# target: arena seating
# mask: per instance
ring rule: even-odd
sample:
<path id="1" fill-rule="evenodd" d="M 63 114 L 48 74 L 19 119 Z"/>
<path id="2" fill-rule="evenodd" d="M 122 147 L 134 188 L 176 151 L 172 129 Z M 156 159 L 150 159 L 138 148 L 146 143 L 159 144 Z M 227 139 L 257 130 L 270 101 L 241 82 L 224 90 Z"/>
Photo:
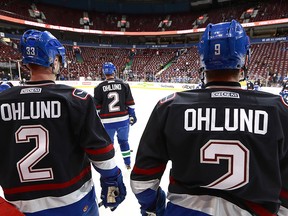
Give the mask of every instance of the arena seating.
<path id="1" fill-rule="evenodd" d="M 198 83 L 199 58 L 196 46 L 188 48 L 176 58 L 176 53 L 180 50 L 176 49 L 150 49 L 136 50 L 136 54 L 131 58 L 129 49 L 113 49 L 105 48 L 81 47 L 81 52 L 84 62 L 78 62 L 73 51 L 72 46 L 65 45 L 67 54 L 67 60 L 69 60 L 69 67 L 65 68 L 62 72 L 65 79 L 79 79 L 79 77 L 83 77 L 94 80 L 101 80 L 102 72 L 101 68 L 103 63 L 109 61 L 114 63 L 120 76 L 131 60 L 131 64 L 128 68 L 134 75 L 134 81 L 145 80 L 147 74 L 154 74 L 156 80 L 164 82 L 191 82 Z M 254 80 L 259 78 L 264 80 L 267 76 L 274 77 L 272 76 L 283 77 L 287 76 L 288 70 L 288 42 L 273 42 L 275 43 L 253 44 L 251 48 L 251 57 L 249 71 L 249 77 Z M 14 48 L 9 44 L 0 43 L 0 62 L 6 62 L 18 60 L 22 57 L 18 50 Z M 23 66 L 21 69 L 27 76 L 28 72 L 27 69 Z M 161 72 L 161 69 L 169 63 L 170 66 Z M 125 75 L 122 74 L 123 78 L 128 79 Z"/>
<path id="2" fill-rule="evenodd" d="M 205 27 L 209 22 L 216 23 L 226 21 L 233 19 L 239 20 L 240 22 L 244 22 L 244 18 L 241 15 L 249 9 L 257 10 L 256 16 L 248 18 L 250 22 L 283 18 L 284 17 L 288 17 L 288 2 L 281 0 L 276 0 L 272 1 L 265 1 L 261 2 L 253 1 L 246 1 L 236 6 L 227 4 L 214 8 L 207 8 L 205 9 L 192 11 L 188 13 L 163 14 L 159 15 L 153 14 L 147 14 L 143 15 L 139 14 L 129 14 L 125 16 L 130 25 L 125 31 L 137 31 L 141 32 L 146 31 L 163 31 L 163 29 L 158 27 L 160 22 L 168 15 L 169 15 L 172 22 L 170 27 L 168 27 L 164 30 L 177 30 L 190 29 L 194 27 Z M 38 9 L 44 13 L 46 18 L 43 22 L 56 25 L 79 28 L 83 28 L 79 21 L 83 14 L 84 11 L 73 9 L 61 8 L 61 12 L 57 12 L 57 7 L 39 3 L 35 3 Z M 88 26 L 91 29 L 117 31 L 122 30 L 117 26 L 117 22 L 121 20 L 122 14 L 106 14 L 98 12 L 88 12 L 89 17 L 93 25 Z M 31 17 L 28 10 L 31 6 L 26 1 L 16 0 L 9 0 L 4 2 L 0 2 L 0 14 L 8 14 L 30 20 L 37 21 L 36 19 Z M 200 23 L 195 26 L 193 24 L 199 17 L 208 15 L 205 23 Z"/>
<path id="3" fill-rule="evenodd" d="M 86 79 L 99 80 L 102 78 L 101 66 L 104 62 L 111 61 L 116 65 L 118 71 L 118 75 L 126 79 L 146 80 L 149 75 L 149 81 L 155 80 L 165 82 L 198 82 L 199 58 L 196 47 L 189 47 L 183 52 L 177 56 L 178 49 L 162 48 L 164 49 L 138 49 L 132 57 L 129 49 L 101 48 L 95 48 L 92 43 L 91 47 L 81 46 L 81 56 L 83 62 L 78 61 L 71 45 L 65 45 L 67 51 L 68 67 L 64 69 L 62 79 L 79 79 L 79 77 L 85 77 Z M 202 10 L 191 13 L 171 14 L 169 17 L 173 24 L 165 30 L 173 30 L 190 29 L 194 27 L 204 27 L 210 22 L 220 22 L 235 19 L 245 22 L 243 15 L 249 8 L 255 12 L 254 16 L 248 17 L 249 21 L 257 21 L 287 17 L 288 5 L 287 1 L 276 0 L 258 3 L 247 1 L 247 4 L 242 4 L 237 7 L 230 5 L 224 7 Z M 277 80 L 288 74 L 288 42 L 272 42 L 270 43 L 263 43 L 253 44 L 251 49 L 252 55 L 250 62 L 249 75 L 250 79 L 264 79 L 268 76 L 272 78 L 277 76 Z M 61 13 L 57 12 L 54 6 L 37 3 L 37 10 L 44 12 L 46 19 L 42 21 L 51 24 L 81 28 L 79 20 L 83 15 L 83 11 L 78 10 L 61 8 Z M 166 16 L 162 15 L 131 15 L 126 16 L 130 23 L 130 27 L 126 31 L 164 31 L 158 27 L 159 23 Z M 9 0 L 0 2 L 0 14 L 4 15 L 34 21 L 38 21 L 29 15 L 30 4 L 19 0 Z M 89 27 L 92 29 L 120 31 L 117 25 L 117 21 L 122 18 L 120 14 L 108 14 L 93 12 L 89 12 L 89 16 L 94 25 Z M 18 50 L 12 46 L 14 42 L 16 45 L 19 41 L 13 41 L 7 44 L 0 42 L 0 62 L 6 62 L 20 59 L 20 54 Z M 109 38 L 109 36 L 99 37 L 91 35 L 89 39 L 93 39 L 98 43 L 109 43 L 112 41 L 117 44 L 125 43 L 127 39 L 120 37 Z M 194 22 L 202 16 L 208 20 L 202 24 Z M 26 68 L 22 66 L 21 70 L 28 76 L 30 76 Z M 135 75 L 129 77 L 127 73 Z M 134 41 L 133 37 L 128 40 Z"/>

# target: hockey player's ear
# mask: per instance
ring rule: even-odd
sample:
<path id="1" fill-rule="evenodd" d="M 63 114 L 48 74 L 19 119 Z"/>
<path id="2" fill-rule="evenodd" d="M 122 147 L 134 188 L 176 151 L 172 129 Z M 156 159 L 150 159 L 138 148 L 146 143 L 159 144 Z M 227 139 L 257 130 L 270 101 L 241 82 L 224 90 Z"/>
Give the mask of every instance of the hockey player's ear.
<path id="1" fill-rule="evenodd" d="M 60 71 L 61 61 L 60 57 L 61 59 L 61 57 L 57 55 L 58 56 L 55 56 L 54 62 L 52 66 L 52 70 L 53 74 L 58 74 Z"/>

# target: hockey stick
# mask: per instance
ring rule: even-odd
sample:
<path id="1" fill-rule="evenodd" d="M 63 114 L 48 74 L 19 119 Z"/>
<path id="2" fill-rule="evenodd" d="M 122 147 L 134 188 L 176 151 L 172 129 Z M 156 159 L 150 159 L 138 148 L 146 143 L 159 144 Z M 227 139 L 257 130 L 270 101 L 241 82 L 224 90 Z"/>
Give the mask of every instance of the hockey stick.
<path id="1" fill-rule="evenodd" d="M 103 202 L 102 200 L 99 204 L 98 202 L 98 207 L 99 209 L 102 205 L 103 207 Z M 113 211 L 118 207 L 108 207 L 112 210 L 110 211 Z"/>
<path id="2" fill-rule="evenodd" d="M 102 205 L 103 207 L 103 201 L 102 201 L 98 203 L 98 204 L 99 209 Z"/>

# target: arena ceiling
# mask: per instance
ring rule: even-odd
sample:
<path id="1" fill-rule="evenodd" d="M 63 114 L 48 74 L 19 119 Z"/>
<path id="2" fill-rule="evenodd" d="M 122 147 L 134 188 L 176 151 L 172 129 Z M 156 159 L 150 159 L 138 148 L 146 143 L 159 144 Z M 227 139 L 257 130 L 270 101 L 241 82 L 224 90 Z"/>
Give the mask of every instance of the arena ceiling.
<path id="1" fill-rule="evenodd" d="M 43 3 L 62 7 L 75 8 L 82 10 L 103 12 L 112 13 L 160 13 L 183 12 L 188 12 L 193 8 L 198 7 L 202 5 L 214 5 L 218 3 L 237 1 L 235 0 L 27 0 L 36 3 Z"/>

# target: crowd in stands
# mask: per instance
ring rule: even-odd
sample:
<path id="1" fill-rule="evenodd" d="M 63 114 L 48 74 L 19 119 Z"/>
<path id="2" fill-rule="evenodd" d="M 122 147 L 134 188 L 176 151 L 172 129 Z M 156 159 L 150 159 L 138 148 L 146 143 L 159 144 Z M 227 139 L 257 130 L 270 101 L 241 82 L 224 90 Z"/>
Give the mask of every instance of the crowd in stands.
<path id="1" fill-rule="evenodd" d="M 154 14 L 125 14 L 125 21 L 129 22 L 129 26 L 126 27 L 125 31 L 140 32 L 151 31 L 182 30 L 194 28 L 204 28 L 210 22 L 215 23 L 227 21 L 231 21 L 233 19 L 239 20 L 241 22 L 252 22 L 276 19 L 288 17 L 288 2 L 284 0 L 275 0 L 273 1 L 241 1 L 238 6 L 237 3 L 221 5 L 221 8 L 209 7 L 198 10 L 193 10 L 190 12 L 170 14 L 162 14 L 158 15 Z M 60 26 L 64 26 L 78 28 L 84 28 L 84 24 L 79 21 L 83 17 L 83 11 L 74 9 L 61 7 L 61 11 L 57 13 L 57 7 L 50 5 L 40 3 L 32 4 L 28 1 L 14 0 L 0 0 L 0 14 L 33 21 L 46 23 Z M 117 21 L 121 21 L 123 14 L 107 14 L 95 11 L 86 12 L 89 23 L 89 29 L 116 31 L 121 31 Z M 166 21 L 171 21 L 170 25 L 159 26 L 160 22 L 168 18 L 170 18 Z M 37 11 L 37 16 L 30 10 Z"/>
<path id="2" fill-rule="evenodd" d="M 199 79 L 199 58 L 196 46 L 180 49 L 173 48 L 151 49 L 124 49 L 108 48 L 80 47 L 76 53 L 73 46 L 65 45 L 67 53 L 67 67 L 63 69 L 60 79 L 65 80 L 79 80 L 80 77 L 84 77 L 87 80 L 103 80 L 102 67 L 103 62 L 113 62 L 117 69 L 117 76 L 126 80 L 131 81 L 175 82 L 186 83 L 198 83 Z M 264 80 L 268 79 L 269 84 L 281 83 L 282 79 L 288 75 L 288 42 L 275 42 L 269 43 L 252 44 L 251 49 L 251 55 L 249 71 L 249 78 L 253 80 Z M 9 44 L 0 43 L 0 62 L 14 63 L 20 60 L 20 52 L 10 44 L 17 44 L 17 41 L 13 41 Z M 29 80 L 29 72 L 25 67 L 21 67 L 22 76 Z M 76 54 L 81 55 L 78 58 Z"/>
<path id="3" fill-rule="evenodd" d="M 76 48 L 70 45 L 66 45 L 68 63 L 66 68 L 64 68 L 59 79 L 66 80 L 78 80 L 81 76 L 88 80 L 102 80 L 102 74 L 101 67 L 104 62 L 111 61 L 117 68 L 118 76 L 126 80 L 137 81 L 172 82 L 195 83 L 199 83 L 199 58 L 196 46 L 192 46 L 181 49 L 175 48 L 149 49 L 140 49 L 134 50 L 128 49 L 104 48 L 81 46 Z M 288 2 L 281 0 L 272 1 L 247 1 L 237 6 L 228 4 L 224 7 L 205 9 L 188 13 L 164 15 L 154 15 L 129 14 L 124 17 L 130 24 L 126 31 L 136 31 L 140 32 L 149 31 L 179 30 L 205 27 L 210 22 L 214 23 L 236 19 L 242 22 L 250 22 L 283 18 L 288 16 Z M 83 28 L 79 21 L 83 15 L 83 11 L 65 8 L 61 8 L 61 13 L 56 12 L 57 8 L 53 6 L 39 3 L 27 3 L 30 1 L 12 0 L 0 1 L 0 15 L 4 15 L 32 21 L 70 27 Z M 252 56 L 249 69 L 250 79 L 257 80 L 264 80 L 272 85 L 277 83 L 287 76 L 288 70 L 288 42 L 277 42 L 252 44 Z M 122 14 L 107 14 L 95 12 L 88 12 L 90 21 L 94 25 L 89 25 L 89 29 L 120 31 L 116 24 L 121 18 Z M 13 68 L 17 67 L 17 62 L 20 58 L 20 54 L 17 47 L 18 41 L 6 42 L 0 41 L 0 62 L 12 64 L 14 63 Z M 102 37 L 101 41 L 97 41 L 96 35 L 90 35 L 91 40 L 96 40 L 95 43 L 111 43 L 113 37 Z M 159 23 L 168 17 L 172 25 L 159 29 Z M 20 70 L 22 75 L 25 79 L 29 79 L 29 73 L 27 68 L 21 66 Z M 121 37 L 114 37 L 114 42 L 125 43 Z M 74 34 L 75 40 L 79 39 L 79 35 Z M 128 40 L 134 41 L 133 37 Z M 37 11 L 38 16 L 34 16 Z"/>

